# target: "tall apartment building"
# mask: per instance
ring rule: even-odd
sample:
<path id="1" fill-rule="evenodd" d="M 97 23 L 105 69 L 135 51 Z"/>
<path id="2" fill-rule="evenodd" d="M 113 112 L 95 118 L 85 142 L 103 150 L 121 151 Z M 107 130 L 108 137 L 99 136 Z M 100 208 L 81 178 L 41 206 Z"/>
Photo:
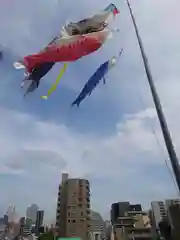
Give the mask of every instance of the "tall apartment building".
<path id="1" fill-rule="evenodd" d="M 153 238 L 157 238 L 157 237 L 162 234 L 161 233 L 160 229 L 159 224 L 162 223 L 162 222 L 167 220 L 167 214 L 165 205 L 163 201 L 155 201 L 151 202 L 151 211 L 150 209 L 149 213 L 151 224 L 151 229 L 153 236 Z"/>
<path id="2" fill-rule="evenodd" d="M 36 223 L 36 219 L 37 213 L 39 209 L 39 208 L 36 204 L 32 204 L 29 206 L 28 207 L 26 211 L 26 218 L 32 220 L 32 223 L 36 224 L 34 223 Z"/>
<path id="3" fill-rule="evenodd" d="M 158 228 L 159 230 L 159 223 L 167 218 L 166 208 L 164 202 L 162 201 L 153 201 L 152 203 L 151 201 L 152 216 L 154 224 L 157 230 Z"/>
<path id="4" fill-rule="evenodd" d="M 89 181 L 85 179 L 72 179 L 68 178 L 68 174 L 64 173 L 62 175 L 62 181 L 59 186 L 58 199 L 57 207 L 56 222 L 56 227 L 58 236 L 63 237 L 79 237 L 84 240 L 89 239 L 90 229 L 90 190 Z"/>
<path id="5" fill-rule="evenodd" d="M 44 226 L 43 225 L 44 211 L 42 210 L 38 210 L 36 220 L 36 232 L 39 233 L 40 227 Z"/>

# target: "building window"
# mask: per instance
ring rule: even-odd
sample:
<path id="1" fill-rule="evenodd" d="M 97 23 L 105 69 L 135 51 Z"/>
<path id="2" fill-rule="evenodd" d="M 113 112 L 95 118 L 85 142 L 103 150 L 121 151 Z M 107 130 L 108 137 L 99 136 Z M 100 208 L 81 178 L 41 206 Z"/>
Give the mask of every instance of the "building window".
<path id="1" fill-rule="evenodd" d="M 73 220 L 71 221 L 74 223 L 77 221 Z"/>
<path id="2" fill-rule="evenodd" d="M 81 212 L 81 216 L 83 216 L 83 212 Z"/>
<path id="3" fill-rule="evenodd" d="M 78 202 L 82 202 L 83 199 L 81 198 L 77 199 L 80 201 Z"/>
<path id="4" fill-rule="evenodd" d="M 80 222 L 84 222 L 84 219 L 81 219 Z"/>
<path id="5" fill-rule="evenodd" d="M 69 211 L 68 214 L 69 217 L 71 215 Z"/>
<path id="6" fill-rule="evenodd" d="M 70 220 L 67 221 L 70 222 Z"/>
<path id="7" fill-rule="evenodd" d="M 79 207 L 82 207 L 82 204 L 78 204 Z"/>

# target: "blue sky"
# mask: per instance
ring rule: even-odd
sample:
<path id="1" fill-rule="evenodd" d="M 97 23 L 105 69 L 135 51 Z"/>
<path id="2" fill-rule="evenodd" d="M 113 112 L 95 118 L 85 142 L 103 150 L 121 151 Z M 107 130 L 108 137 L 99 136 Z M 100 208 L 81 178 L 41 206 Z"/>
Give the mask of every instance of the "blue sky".
<path id="1" fill-rule="evenodd" d="M 46 93 L 51 83 L 55 80 L 61 65 L 57 64 L 49 74 L 45 77 L 37 91 L 25 98 L 20 87 L 24 72 L 13 69 L 13 61 L 21 56 L 38 51 L 50 41 L 53 36 L 60 32 L 62 25 L 69 21 L 75 21 L 94 14 L 103 9 L 111 2 L 107 0 L 91 1 L 78 0 L 74 1 L 54 0 L 13 0 L 2 0 L 0 10 L 0 44 L 4 47 L 6 55 L 0 66 L 0 110 L 1 114 L 0 127 L 0 186 L 1 190 L 0 213 L 4 212 L 10 203 L 16 205 L 18 213 L 22 215 L 29 204 L 35 203 L 45 210 L 47 219 L 54 219 L 55 215 L 58 185 L 61 179 L 61 172 L 68 172 L 73 177 L 85 177 L 90 180 L 92 193 L 92 208 L 101 213 L 103 217 L 108 218 L 110 205 L 115 201 L 128 200 L 134 203 L 142 203 L 147 210 L 151 201 L 178 196 L 164 161 L 167 156 L 156 115 L 153 107 L 152 100 L 131 21 L 125 1 L 113 0 L 121 12 L 112 24 L 114 28 L 118 27 L 121 31 L 113 35 L 100 50 L 70 65 L 57 90 L 46 102 L 39 97 Z M 180 20 L 178 9 L 179 4 L 178 0 L 169 1 L 165 0 L 137 0 L 133 0 L 132 5 L 160 96 L 178 155 L 180 151 L 179 98 L 180 85 L 179 78 L 180 70 L 179 66 L 180 56 L 180 32 L 177 24 Z M 79 109 L 69 107 L 87 80 L 100 64 L 119 52 L 120 47 L 124 47 L 124 52 L 118 64 L 108 75 L 107 85 L 100 84 L 90 97 L 85 100 Z M 152 128 L 156 130 L 157 136 L 161 146 L 159 147 L 152 132 Z"/>

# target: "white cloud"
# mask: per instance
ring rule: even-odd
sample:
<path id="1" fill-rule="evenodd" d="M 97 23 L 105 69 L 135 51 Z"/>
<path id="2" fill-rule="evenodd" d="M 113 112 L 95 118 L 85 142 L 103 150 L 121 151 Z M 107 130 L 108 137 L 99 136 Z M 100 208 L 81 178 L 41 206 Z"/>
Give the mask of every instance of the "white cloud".
<path id="1" fill-rule="evenodd" d="M 5 196 L 8 195 L 12 187 L 16 189 L 16 194 L 28 195 L 29 201 L 35 199 L 39 196 L 39 202 L 48 209 L 54 204 L 54 209 L 57 195 L 57 187 L 60 180 L 60 175 L 62 171 L 70 172 L 70 176 L 83 177 L 89 176 L 92 180 L 92 190 L 94 194 L 100 188 L 102 191 L 93 196 L 93 205 L 98 206 L 100 201 L 102 201 L 100 209 L 103 213 L 107 211 L 107 207 L 114 199 L 118 200 L 122 198 L 121 191 L 116 192 L 117 184 L 123 189 L 129 188 L 123 195 L 123 198 L 128 197 L 128 199 L 133 201 L 138 200 L 143 202 L 147 207 L 147 202 L 150 201 L 149 197 L 153 198 L 167 196 L 175 193 L 171 180 L 163 161 L 163 157 L 160 153 L 153 135 L 150 130 L 146 120 L 153 117 L 153 112 L 151 109 L 129 116 L 125 117 L 124 121 L 118 124 L 115 132 L 111 136 L 101 137 L 94 135 L 81 134 L 73 131 L 62 124 L 58 125 L 52 122 L 43 122 L 29 115 L 1 108 L 0 143 L 1 174 L 19 174 L 25 181 L 28 190 L 16 187 L 12 181 L 11 188 L 7 187 L 3 190 Z M 156 183 L 157 179 L 153 179 L 154 168 L 156 168 L 161 172 L 169 177 L 169 179 L 160 178 L 158 184 L 154 187 Z M 169 184 L 169 188 L 163 190 L 164 180 Z M 145 166 L 150 169 L 148 175 L 144 169 Z M 135 187 L 134 181 L 141 185 Z M 21 204 L 21 199 L 18 199 L 17 205 Z M 107 179 L 112 186 L 107 185 Z M 6 184 L 2 180 L 0 185 Z M 93 182 L 97 177 L 97 183 Z M 46 185 L 46 190 L 42 189 Z M 143 199 L 139 194 L 143 194 Z M 157 190 L 159 185 L 159 193 Z"/>

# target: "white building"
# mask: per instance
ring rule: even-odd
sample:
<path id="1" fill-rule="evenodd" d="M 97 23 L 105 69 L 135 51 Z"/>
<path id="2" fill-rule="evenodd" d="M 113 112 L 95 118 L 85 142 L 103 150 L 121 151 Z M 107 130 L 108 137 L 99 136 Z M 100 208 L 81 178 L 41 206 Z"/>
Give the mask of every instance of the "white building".
<path id="1" fill-rule="evenodd" d="M 7 210 L 6 214 L 8 217 L 8 221 L 11 222 L 15 222 L 17 217 L 16 215 L 16 211 L 15 206 L 11 205 L 10 205 Z"/>
<path id="2" fill-rule="evenodd" d="M 32 223 L 36 223 L 36 219 L 37 213 L 39 209 L 39 207 L 35 204 L 33 204 L 27 208 L 26 213 L 26 218 L 32 220 Z"/>
<path id="3" fill-rule="evenodd" d="M 164 202 L 162 201 L 155 201 L 151 202 L 152 213 L 153 223 L 153 225 L 157 228 L 155 229 L 159 229 L 159 222 L 160 222 L 165 219 L 167 218 L 166 208 Z"/>

